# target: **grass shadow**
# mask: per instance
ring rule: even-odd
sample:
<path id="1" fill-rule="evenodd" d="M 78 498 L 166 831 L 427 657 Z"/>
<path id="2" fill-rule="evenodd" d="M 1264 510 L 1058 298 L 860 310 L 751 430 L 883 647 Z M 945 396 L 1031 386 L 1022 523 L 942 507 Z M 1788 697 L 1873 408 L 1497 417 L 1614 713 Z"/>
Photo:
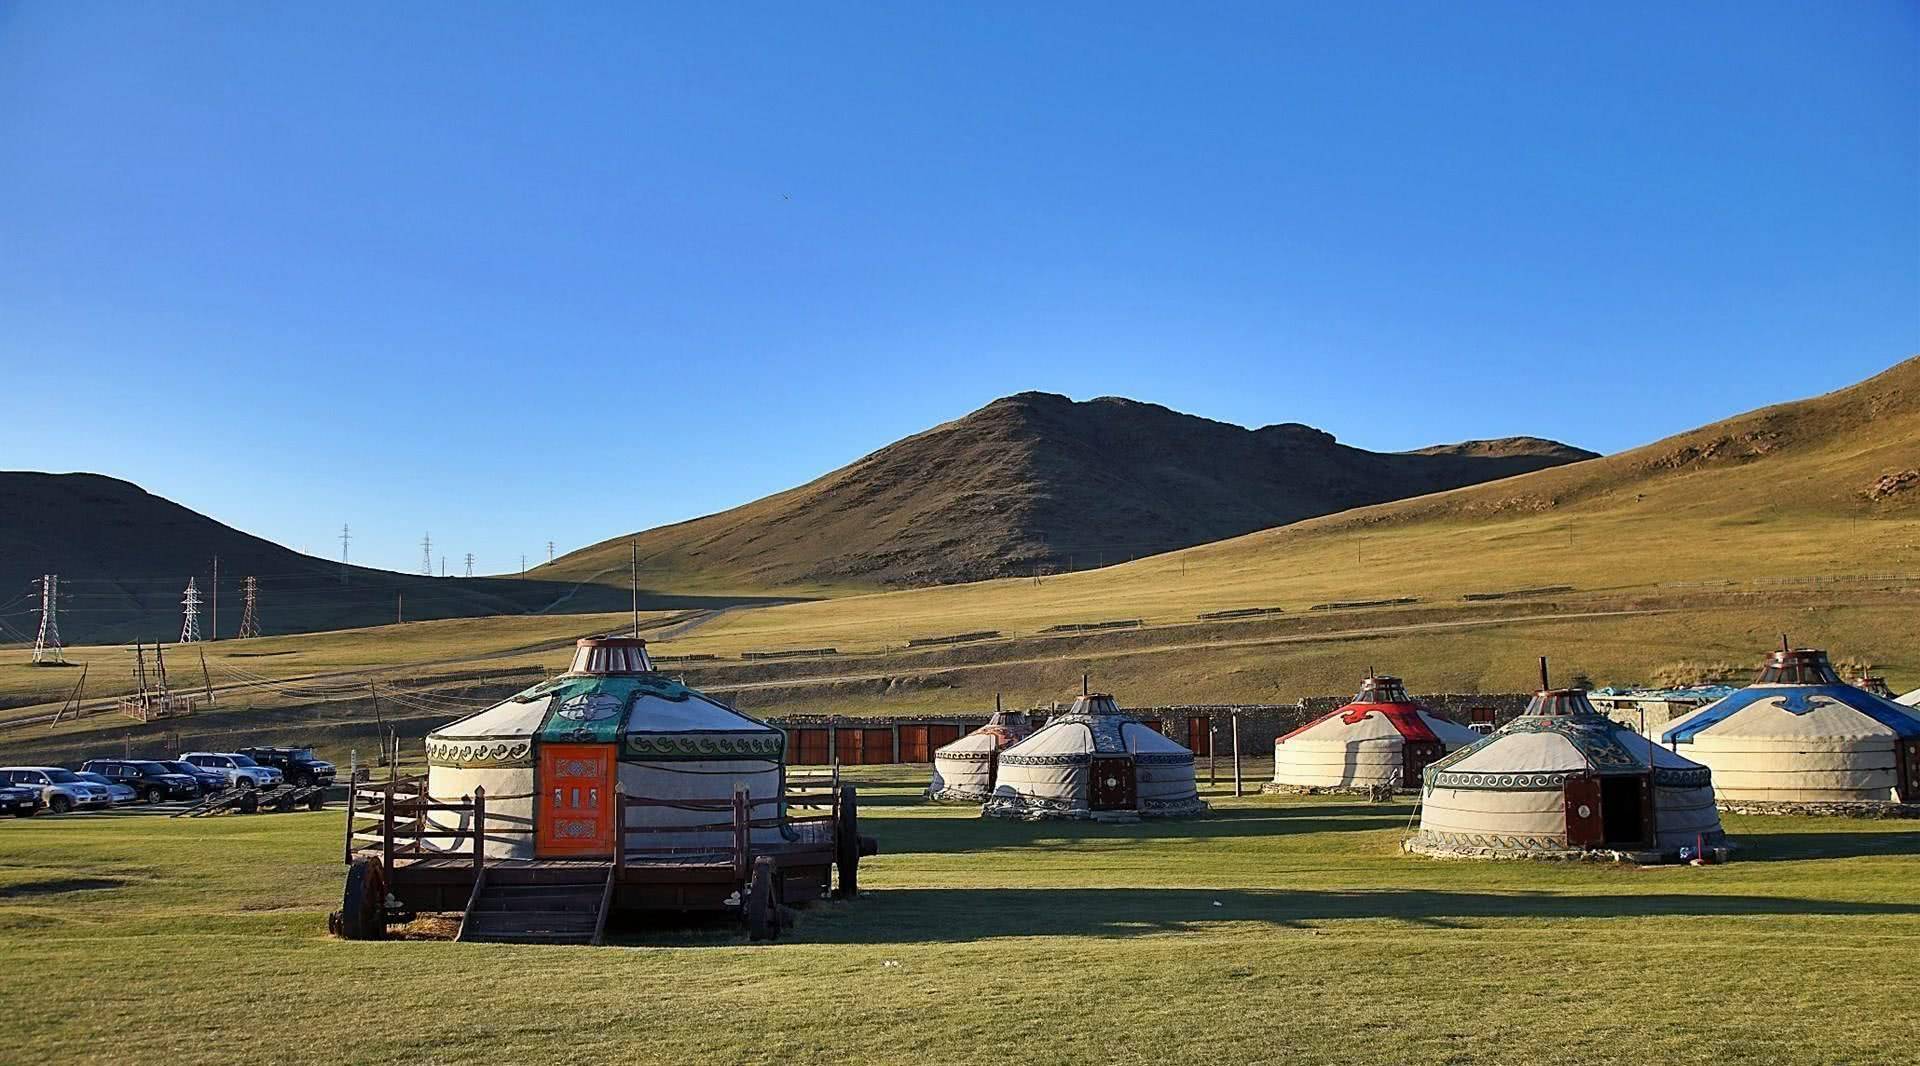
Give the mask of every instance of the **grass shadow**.
<path id="1" fill-rule="evenodd" d="M 1830 833 L 1799 833 L 1731 834 L 1740 848 L 1734 855 L 1737 862 L 1775 862 L 1882 856 L 1905 856 L 1920 855 L 1920 832 L 1873 833 L 1857 832 L 1834 832 Z"/>
<path id="2" fill-rule="evenodd" d="M 120 888 L 130 883 L 125 879 L 101 877 L 59 877 L 29 881 L 0 886 L 0 900 L 24 899 L 45 896 L 52 896 L 72 892 Z"/>
<path id="3" fill-rule="evenodd" d="M 967 853 L 1015 848 L 1041 851 L 1074 847 L 1088 841 L 1181 839 L 1198 841 L 1340 832 L 1369 832 L 1407 827 L 1407 810 L 1366 804 L 1319 804 L 1294 807 L 1259 807 L 1216 809 L 1196 818 L 1170 820 L 1148 819 L 1135 823 L 1054 820 L 1029 822 L 981 816 L 899 815 L 862 821 L 861 832 L 880 840 L 883 854 L 930 853 Z"/>
<path id="4" fill-rule="evenodd" d="M 813 943 L 865 944 L 924 942 L 967 942 L 1006 937 L 1078 936 L 1120 938 L 1203 929 L 1208 925 L 1252 922 L 1280 928 L 1307 929 L 1317 922 L 1359 919 L 1392 919 L 1432 928 L 1453 928 L 1462 923 L 1493 919 L 1626 919 L 1664 917 L 1920 915 L 1920 904 L 1851 902 L 1743 895 L 1677 894 L 1564 895 L 1543 893 L 1467 893 L 1424 890 L 1315 891 L 1180 889 L 887 889 L 865 892 L 856 905 L 819 922 L 805 922 L 795 935 Z"/>

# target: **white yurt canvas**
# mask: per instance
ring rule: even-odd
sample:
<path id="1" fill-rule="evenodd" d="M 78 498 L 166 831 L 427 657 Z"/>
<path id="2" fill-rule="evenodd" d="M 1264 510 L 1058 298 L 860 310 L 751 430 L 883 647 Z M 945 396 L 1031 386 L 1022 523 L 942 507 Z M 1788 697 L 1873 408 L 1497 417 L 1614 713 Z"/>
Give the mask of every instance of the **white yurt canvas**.
<path id="1" fill-rule="evenodd" d="M 776 729 L 654 672 L 640 639 L 590 638 L 579 641 L 568 672 L 428 734 L 428 792 L 437 800 L 455 800 L 485 788 L 489 856 L 503 858 L 610 857 L 616 835 L 615 793 L 655 799 L 730 799 L 735 786 L 744 786 L 752 799 L 779 797 L 783 785 L 785 735 Z M 627 826 L 671 826 L 716 822 L 715 813 L 639 806 L 625 813 Z M 630 847 L 711 846 L 711 835 L 660 833 L 632 837 Z M 464 830 L 468 814 L 434 811 L 430 818 L 437 829 Z M 451 835 L 438 841 L 442 847 L 465 849 L 466 843 Z M 754 829 L 756 839 L 776 840 L 780 829 Z M 494 828 L 533 829 L 533 833 L 493 833 Z"/>
<path id="2" fill-rule="evenodd" d="M 1480 733 L 1438 716 L 1409 698 L 1400 678 L 1369 675 L 1352 701 L 1275 740 L 1275 771 L 1269 792 L 1368 791 L 1382 786 L 1418 790 L 1425 766 L 1444 755 L 1481 739 Z"/>
<path id="3" fill-rule="evenodd" d="M 936 801 L 980 803 L 988 799 L 996 782 L 1000 754 L 1027 737 L 1032 730 L 1026 713 L 997 711 L 982 727 L 938 749 L 932 757 L 933 774 L 927 795 Z"/>
<path id="4" fill-rule="evenodd" d="M 1702 846 L 1716 854 L 1724 848 L 1724 835 L 1713 800 L 1710 770 L 1653 744 L 1646 738 L 1598 713 L 1581 690 L 1541 690 L 1523 715 L 1495 732 L 1431 765 L 1425 772 L 1419 832 L 1405 844 L 1408 851 L 1436 856 L 1493 857 L 1600 858 L 1643 862 L 1673 859 Z"/>
<path id="5" fill-rule="evenodd" d="M 1789 812 L 1808 804 L 1920 803 L 1920 717 L 1900 703 L 1840 681 L 1823 650 L 1782 648 L 1770 654 L 1756 682 L 1669 724 L 1660 735 L 1661 742 L 1713 769 L 1715 790 L 1721 802 Z"/>
<path id="6" fill-rule="evenodd" d="M 1193 753 L 1120 710 L 1110 694 L 1090 694 L 1081 696 L 1068 712 L 1052 717 L 1044 727 L 999 755 L 997 781 L 982 813 L 995 816 L 1026 819 L 1059 818 L 1112 820 L 1195 815 L 1207 809 L 1197 791 Z"/>

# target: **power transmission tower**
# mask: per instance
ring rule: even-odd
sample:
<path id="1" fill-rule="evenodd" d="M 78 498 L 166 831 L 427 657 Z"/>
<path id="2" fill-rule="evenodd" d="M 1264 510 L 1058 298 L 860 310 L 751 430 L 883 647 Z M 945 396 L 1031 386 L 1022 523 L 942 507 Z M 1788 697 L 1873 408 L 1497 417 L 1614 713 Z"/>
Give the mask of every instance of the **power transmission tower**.
<path id="1" fill-rule="evenodd" d="M 349 545 L 351 537 L 349 525 L 344 522 L 340 539 L 342 546 L 342 563 L 341 578 L 342 584 L 346 584 L 348 580 Z"/>
<path id="2" fill-rule="evenodd" d="M 550 565 L 554 560 L 554 542 L 550 540 L 547 543 L 548 561 Z"/>
<path id="3" fill-rule="evenodd" d="M 183 603 L 183 627 L 178 643 L 197 643 L 201 638 L 199 621 L 201 600 L 196 580 L 191 577 L 184 593 Z"/>
<path id="4" fill-rule="evenodd" d="M 473 575 L 474 555 L 470 552 L 465 555 L 465 577 L 471 578 Z"/>
<path id="5" fill-rule="evenodd" d="M 433 558 L 431 550 L 431 542 L 430 533 L 424 535 L 422 543 L 423 553 L 422 573 L 430 578 L 433 574 Z"/>
<path id="6" fill-rule="evenodd" d="M 65 665 L 63 648 L 57 625 L 57 601 L 58 575 L 43 575 L 41 583 L 41 594 L 40 623 L 31 662 L 36 665 Z"/>
<path id="7" fill-rule="evenodd" d="M 257 582 L 255 577 L 249 575 L 243 583 L 243 616 L 238 635 L 239 639 L 258 638 L 260 633 L 257 610 Z"/>

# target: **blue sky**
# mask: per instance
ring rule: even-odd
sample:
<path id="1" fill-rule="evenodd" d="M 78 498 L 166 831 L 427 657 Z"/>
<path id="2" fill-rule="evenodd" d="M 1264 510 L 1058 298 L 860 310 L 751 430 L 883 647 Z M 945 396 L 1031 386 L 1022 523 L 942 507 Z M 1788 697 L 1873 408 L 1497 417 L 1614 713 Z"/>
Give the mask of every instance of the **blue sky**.
<path id="1" fill-rule="evenodd" d="M 1755 406 L 1844 386 L 1920 349 L 1920 9 L 1908 4 L 833 5 L 127 4 L 0 2 L 0 377 L 10 402 L 0 425 L 0 467 L 113 473 L 255 533 L 331 556 L 341 522 L 354 524 L 354 561 L 414 569 L 422 532 L 484 570 L 735 504 L 806 480 L 895 439 L 1022 389 L 1133 397 L 1249 426 L 1301 420 L 1376 450 L 1527 432 L 1614 451 Z"/>

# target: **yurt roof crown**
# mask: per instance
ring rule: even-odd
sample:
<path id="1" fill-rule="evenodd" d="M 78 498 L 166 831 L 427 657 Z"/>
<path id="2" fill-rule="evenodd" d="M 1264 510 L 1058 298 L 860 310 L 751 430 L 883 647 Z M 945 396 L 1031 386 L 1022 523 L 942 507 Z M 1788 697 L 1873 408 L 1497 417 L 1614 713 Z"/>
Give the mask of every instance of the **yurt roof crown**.
<path id="1" fill-rule="evenodd" d="M 653 665 L 646 650 L 647 642 L 641 638 L 603 636 L 582 638 L 577 641 L 575 654 L 567 673 L 572 674 L 602 675 L 645 673 L 653 672 Z"/>
<path id="2" fill-rule="evenodd" d="M 1412 703 L 1401 678 L 1390 675 L 1375 675 L 1370 673 L 1362 682 L 1359 691 L 1351 702 L 1356 703 Z"/>

